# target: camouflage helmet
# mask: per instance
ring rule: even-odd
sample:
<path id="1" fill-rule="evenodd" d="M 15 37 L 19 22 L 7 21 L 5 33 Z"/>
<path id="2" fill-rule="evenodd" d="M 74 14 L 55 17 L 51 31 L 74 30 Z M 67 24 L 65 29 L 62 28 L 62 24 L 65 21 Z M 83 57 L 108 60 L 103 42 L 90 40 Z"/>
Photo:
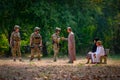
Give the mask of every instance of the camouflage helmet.
<path id="1" fill-rule="evenodd" d="M 20 26 L 19 25 L 15 25 L 14 28 L 14 30 L 19 29 L 20 29 Z"/>
<path id="2" fill-rule="evenodd" d="M 55 31 L 61 31 L 61 28 L 57 27 L 56 27 Z"/>
<path id="3" fill-rule="evenodd" d="M 39 31 L 41 29 L 39 27 L 35 27 L 34 30 L 35 31 Z"/>

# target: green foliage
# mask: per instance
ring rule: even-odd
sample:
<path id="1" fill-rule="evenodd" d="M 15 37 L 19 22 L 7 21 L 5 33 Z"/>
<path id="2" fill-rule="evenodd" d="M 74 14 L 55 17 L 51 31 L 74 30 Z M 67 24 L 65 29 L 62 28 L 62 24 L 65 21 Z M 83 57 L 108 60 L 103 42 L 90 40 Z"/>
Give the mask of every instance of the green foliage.
<path id="1" fill-rule="evenodd" d="M 7 51 L 9 47 L 8 41 L 5 35 L 6 34 L 1 34 L 0 37 L 0 52 L 1 50 L 0 55 L 4 55 L 5 51 Z"/>
<path id="2" fill-rule="evenodd" d="M 115 54 L 117 55 L 113 54 L 109 54 L 111 55 L 107 56 L 111 59 L 116 60 L 120 60 L 120 54 Z"/>
<path id="3" fill-rule="evenodd" d="M 116 24 L 119 23 L 120 13 L 120 0 L 26 0 L 10 0 L 3 0 L 1 1 L 0 2 L 0 23 L 1 27 L 0 32 L 2 37 L 3 34 L 6 38 L 0 38 L 1 42 L 0 47 L 2 50 L 1 46 L 4 46 L 8 48 L 6 42 L 7 44 L 6 40 L 8 37 L 8 40 L 15 24 L 17 24 L 21 26 L 21 34 L 22 40 L 21 44 L 22 46 L 29 45 L 29 40 L 31 32 L 32 33 L 35 26 L 39 26 L 41 28 L 40 32 L 42 36 L 43 40 L 44 48 L 44 54 L 52 54 L 52 45 L 51 36 L 54 32 L 55 31 L 55 27 L 61 27 L 62 30 L 60 36 L 65 36 L 67 38 L 68 34 L 65 29 L 69 26 L 71 26 L 75 34 L 76 44 L 76 49 L 78 54 L 85 54 L 90 50 L 92 45 L 92 41 L 95 37 L 99 37 L 103 42 L 103 44 L 105 48 L 109 48 L 113 51 L 119 53 L 120 48 L 116 48 L 114 47 L 119 46 L 120 38 L 118 34 L 117 34 L 119 29 L 118 29 Z M 60 53 L 63 53 L 63 55 L 67 55 L 67 42 L 61 41 L 61 46 Z M 25 48 L 22 48 L 23 52 L 24 51 L 23 49 Z M 116 43 L 113 42 L 116 41 Z"/>

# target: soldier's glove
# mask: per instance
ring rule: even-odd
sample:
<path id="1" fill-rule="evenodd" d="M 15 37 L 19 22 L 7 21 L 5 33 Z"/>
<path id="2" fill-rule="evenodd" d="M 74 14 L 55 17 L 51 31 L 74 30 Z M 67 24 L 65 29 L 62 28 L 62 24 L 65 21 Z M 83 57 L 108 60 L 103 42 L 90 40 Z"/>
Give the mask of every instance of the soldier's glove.
<path id="1" fill-rule="evenodd" d="M 41 51 L 42 51 L 42 46 L 40 45 L 38 46 Z"/>

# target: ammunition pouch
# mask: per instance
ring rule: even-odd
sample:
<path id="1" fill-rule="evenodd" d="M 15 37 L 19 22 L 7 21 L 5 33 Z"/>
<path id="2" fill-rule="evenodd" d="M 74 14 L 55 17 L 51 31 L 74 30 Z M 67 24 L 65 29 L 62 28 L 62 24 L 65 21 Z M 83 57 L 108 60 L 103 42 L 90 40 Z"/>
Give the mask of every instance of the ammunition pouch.
<path id="1" fill-rule="evenodd" d="M 20 41 L 20 37 L 15 37 L 14 36 L 13 41 Z"/>
<path id="2" fill-rule="evenodd" d="M 32 44 L 34 45 L 30 46 L 30 48 L 35 48 L 33 47 L 39 48 L 43 47 L 38 44 Z"/>

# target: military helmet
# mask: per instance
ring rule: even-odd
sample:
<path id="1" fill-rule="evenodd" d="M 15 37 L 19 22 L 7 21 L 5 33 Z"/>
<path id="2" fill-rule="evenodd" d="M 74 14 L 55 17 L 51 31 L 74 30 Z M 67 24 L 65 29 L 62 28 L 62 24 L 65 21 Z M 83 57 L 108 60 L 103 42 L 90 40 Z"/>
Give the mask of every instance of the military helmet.
<path id="1" fill-rule="evenodd" d="M 35 31 L 39 31 L 41 29 L 39 27 L 35 27 L 34 30 Z"/>
<path id="2" fill-rule="evenodd" d="M 56 27 L 55 31 L 61 31 L 61 28 L 57 27 Z"/>
<path id="3" fill-rule="evenodd" d="M 19 25 L 15 25 L 14 28 L 14 30 L 19 29 L 20 29 L 20 26 Z"/>

